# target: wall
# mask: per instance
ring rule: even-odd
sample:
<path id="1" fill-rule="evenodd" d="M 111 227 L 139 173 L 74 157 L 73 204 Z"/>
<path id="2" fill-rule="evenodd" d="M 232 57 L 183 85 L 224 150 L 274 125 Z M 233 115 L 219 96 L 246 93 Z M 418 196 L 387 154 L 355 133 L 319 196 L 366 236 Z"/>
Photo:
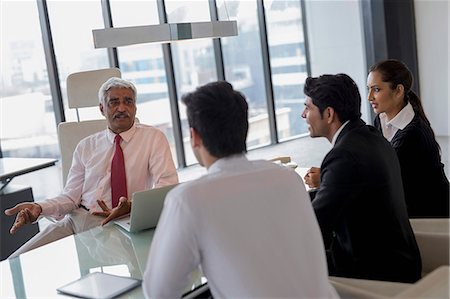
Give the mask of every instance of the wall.
<path id="1" fill-rule="evenodd" d="M 362 118 L 367 122 L 371 123 L 367 98 L 366 77 L 365 49 L 363 36 L 360 4 L 357 0 L 321 1 L 314 1 L 308 0 L 305 2 L 306 10 L 307 31 L 310 53 L 310 60 L 312 77 L 327 73 L 330 74 L 345 73 L 354 79 L 358 86 L 362 97 Z"/>
<path id="2" fill-rule="evenodd" d="M 446 166 L 447 175 L 449 172 L 449 167 L 450 131 L 449 124 L 450 108 L 449 75 L 450 65 L 449 54 L 450 30 L 449 25 L 450 5 L 447 0 L 415 0 L 415 15 L 417 40 L 421 97 L 425 111 L 431 123 L 438 140 L 441 145 L 443 162 Z"/>
<path id="3" fill-rule="evenodd" d="M 415 0 L 415 7 L 416 29 L 418 52 L 420 84 L 422 98 L 425 111 L 431 122 L 436 135 L 443 136 L 449 136 L 450 132 L 449 123 L 448 119 L 450 110 L 449 77 L 449 15 L 450 6 L 447 0 Z"/>

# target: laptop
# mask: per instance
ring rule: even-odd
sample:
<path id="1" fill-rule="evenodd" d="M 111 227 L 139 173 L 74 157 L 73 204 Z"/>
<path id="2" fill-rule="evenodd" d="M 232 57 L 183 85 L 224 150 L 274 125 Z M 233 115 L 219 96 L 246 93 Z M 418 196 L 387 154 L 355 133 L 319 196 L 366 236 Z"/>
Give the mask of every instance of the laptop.
<path id="1" fill-rule="evenodd" d="M 170 185 L 162 187 L 133 193 L 132 198 L 132 205 L 130 215 L 116 220 L 113 222 L 118 225 L 130 233 L 134 233 L 146 229 L 155 228 L 157 224 L 164 205 L 164 201 L 167 194 L 173 188 L 179 184 Z"/>

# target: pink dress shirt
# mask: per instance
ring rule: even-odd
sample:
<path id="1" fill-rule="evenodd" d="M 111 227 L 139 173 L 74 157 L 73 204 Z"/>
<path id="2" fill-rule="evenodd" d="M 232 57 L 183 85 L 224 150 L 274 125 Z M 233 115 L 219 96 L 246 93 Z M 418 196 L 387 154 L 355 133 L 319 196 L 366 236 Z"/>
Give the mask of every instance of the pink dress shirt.
<path id="1" fill-rule="evenodd" d="M 110 185 L 111 171 L 111 162 L 114 152 L 114 141 L 115 133 L 107 129 L 98 133 L 89 136 L 80 141 L 75 150 L 66 185 L 63 192 L 58 196 L 38 203 L 42 206 L 42 216 L 51 216 L 58 219 L 82 205 L 91 211 L 102 211 L 97 202 L 100 198 L 111 208 L 111 189 Z M 130 130 L 121 133 L 122 141 L 121 145 L 124 155 L 127 180 L 128 199 L 135 192 L 157 187 L 178 183 L 178 177 L 171 153 L 169 144 L 166 137 L 159 129 L 143 124 L 134 124 Z"/>

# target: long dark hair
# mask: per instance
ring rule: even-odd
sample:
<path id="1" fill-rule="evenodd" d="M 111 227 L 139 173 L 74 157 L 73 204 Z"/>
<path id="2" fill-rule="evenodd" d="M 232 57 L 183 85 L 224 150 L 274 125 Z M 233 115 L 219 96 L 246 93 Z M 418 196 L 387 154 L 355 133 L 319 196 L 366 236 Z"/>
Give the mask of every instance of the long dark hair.
<path id="1" fill-rule="evenodd" d="M 435 135 L 430 123 L 424 112 L 422 104 L 420 99 L 418 96 L 411 88 L 413 84 L 413 80 L 412 73 L 404 63 L 398 60 L 392 59 L 388 59 L 379 62 L 373 65 L 369 70 L 370 73 L 376 71 L 380 73 L 383 81 L 389 83 L 392 90 L 393 90 L 400 84 L 404 85 L 404 90 L 405 94 L 404 99 L 405 103 L 410 102 L 414 110 L 419 116 L 428 126 L 434 139 L 435 139 Z M 440 152 L 440 146 L 436 143 L 439 150 Z"/>
<path id="2" fill-rule="evenodd" d="M 392 59 L 388 59 L 379 62 L 373 65 L 369 70 L 370 73 L 376 71 L 380 73 L 383 81 L 389 83 L 392 90 L 394 90 L 399 84 L 403 85 L 405 94 L 404 99 L 405 103 L 410 102 L 414 110 L 424 122 L 431 126 L 429 121 L 425 114 L 421 101 L 417 94 L 411 89 L 413 84 L 413 77 L 411 72 L 406 65 L 402 62 L 398 60 Z"/>

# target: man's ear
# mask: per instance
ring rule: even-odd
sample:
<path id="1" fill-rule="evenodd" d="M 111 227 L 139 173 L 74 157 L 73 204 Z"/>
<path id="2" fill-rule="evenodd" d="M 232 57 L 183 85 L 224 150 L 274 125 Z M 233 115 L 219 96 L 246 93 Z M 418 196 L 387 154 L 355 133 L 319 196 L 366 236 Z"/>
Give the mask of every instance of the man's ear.
<path id="1" fill-rule="evenodd" d="M 202 140 L 200 136 L 197 131 L 193 128 L 190 128 L 191 142 L 193 148 L 194 146 L 194 148 L 199 146 L 202 145 Z"/>
<path id="2" fill-rule="evenodd" d="M 105 116 L 103 104 L 101 103 L 99 103 L 99 108 L 101 112 L 102 115 Z"/>
<path id="3" fill-rule="evenodd" d="M 337 116 L 336 116 L 334 108 L 330 107 L 327 107 L 324 112 L 324 117 L 327 118 L 327 123 L 331 123 L 335 120 Z"/>

